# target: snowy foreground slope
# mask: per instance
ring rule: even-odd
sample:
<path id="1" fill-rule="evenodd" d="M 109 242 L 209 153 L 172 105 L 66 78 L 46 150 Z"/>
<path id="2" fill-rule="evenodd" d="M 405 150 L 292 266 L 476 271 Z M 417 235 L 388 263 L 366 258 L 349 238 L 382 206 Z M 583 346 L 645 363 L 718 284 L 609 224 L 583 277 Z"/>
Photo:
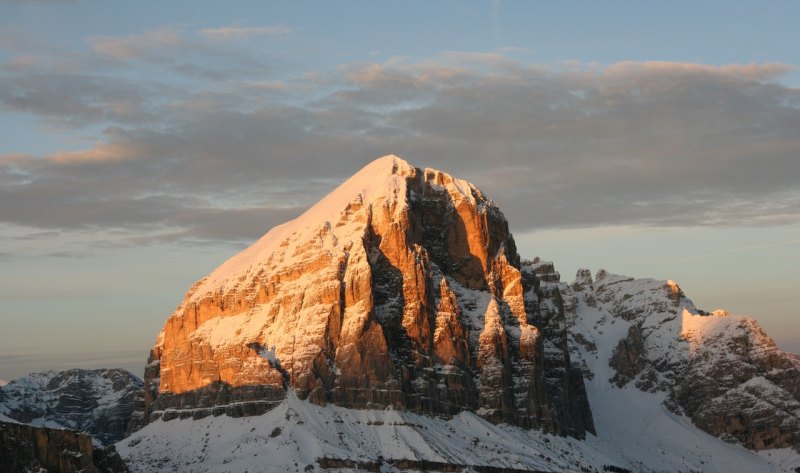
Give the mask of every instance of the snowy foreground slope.
<path id="1" fill-rule="evenodd" d="M 601 471 L 604 465 L 613 465 L 641 472 L 678 471 L 717 472 L 747 472 L 794 471 L 788 468 L 775 468 L 769 461 L 777 462 L 781 454 L 789 458 L 788 452 L 774 452 L 774 459 L 719 440 L 692 427 L 687 419 L 675 416 L 659 406 L 659 397 L 630 389 L 615 390 L 614 396 L 600 396 L 592 405 L 598 409 L 599 437 L 590 435 L 583 441 L 505 425 L 494 425 L 467 411 L 448 420 L 392 410 L 355 410 L 332 406 L 317 406 L 291 395 L 276 408 L 263 415 L 243 418 L 215 417 L 154 422 L 115 446 L 132 471 L 240 472 L 275 471 L 330 471 L 320 466 L 344 459 L 363 464 L 383 464 L 383 471 L 407 471 L 392 467 L 392 462 L 400 459 L 421 460 L 451 465 L 504 467 L 511 469 L 554 472 Z M 786 464 L 793 466 L 798 460 L 795 454 Z M 359 470 L 352 467 L 341 471 Z"/>

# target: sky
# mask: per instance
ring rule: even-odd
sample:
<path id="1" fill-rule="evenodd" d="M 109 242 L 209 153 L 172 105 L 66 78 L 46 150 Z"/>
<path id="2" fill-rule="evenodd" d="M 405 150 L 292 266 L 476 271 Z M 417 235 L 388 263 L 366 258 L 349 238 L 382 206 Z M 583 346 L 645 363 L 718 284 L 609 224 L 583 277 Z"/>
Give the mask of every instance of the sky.
<path id="1" fill-rule="evenodd" d="M 33 370 L 121 366 L 140 374 L 161 327 L 192 284 L 273 227 L 298 215 L 372 159 L 394 153 L 419 167 L 433 167 L 474 182 L 505 211 L 522 257 L 552 259 L 567 282 L 581 266 L 634 276 L 676 280 L 698 307 L 754 315 L 783 349 L 800 353 L 800 85 L 800 2 L 514 2 L 498 1 L 320 2 L 0 1 L 0 378 L 12 379 Z"/>

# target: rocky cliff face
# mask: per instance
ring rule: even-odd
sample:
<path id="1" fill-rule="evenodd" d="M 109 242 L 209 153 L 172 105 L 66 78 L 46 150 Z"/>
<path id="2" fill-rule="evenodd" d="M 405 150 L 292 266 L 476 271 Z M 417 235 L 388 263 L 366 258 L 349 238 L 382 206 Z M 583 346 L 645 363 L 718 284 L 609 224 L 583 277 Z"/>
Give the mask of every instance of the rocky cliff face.
<path id="1" fill-rule="evenodd" d="M 143 389 L 142 381 L 129 372 L 119 369 L 101 369 L 95 370 L 74 369 L 59 372 L 53 371 L 31 374 L 15 380 L 0 388 L 0 413 L 18 422 L 80 430 L 85 431 L 104 445 L 112 444 L 124 437 L 134 408 L 134 402 Z"/>
<path id="2" fill-rule="evenodd" d="M 685 364 L 670 392 L 673 400 L 702 429 L 724 439 L 738 442 L 754 450 L 793 447 L 800 450 L 800 362 L 780 350 L 754 319 L 742 316 L 734 316 L 718 311 L 684 324 L 682 334 L 690 346 Z"/>
<path id="3" fill-rule="evenodd" d="M 285 397 L 286 388 L 315 403 L 361 408 L 390 406 L 426 414 L 449 416 L 463 410 L 474 411 L 487 419 L 581 437 L 594 429 L 578 365 L 571 362 L 566 332 L 565 313 L 559 293 L 540 286 L 541 274 L 522 268 L 504 215 L 472 184 L 432 169 L 420 170 L 391 155 L 373 162 L 297 219 L 276 228 L 196 284 L 164 326 L 153 349 L 146 372 L 144 408 L 133 423 L 140 426 L 156 418 L 197 417 L 225 413 L 233 416 L 263 413 Z"/>
<path id="4" fill-rule="evenodd" d="M 94 447 L 90 436 L 84 432 L 62 429 L 47 428 L 7 422 L 0 422 L 0 472 L 21 472 L 104 473 L 123 473 L 129 470 L 116 452 L 113 446 L 106 449 Z"/>
<path id="5" fill-rule="evenodd" d="M 599 272 L 593 281 L 587 270 L 581 270 L 572 286 L 562 285 L 561 290 L 569 302 L 570 337 L 574 356 L 586 359 L 601 356 L 608 364 L 608 382 L 618 387 L 634 386 L 644 392 L 666 392 L 665 405 L 675 413 L 688 415 L 698 427 L 715 436 L 754 449 L 793 447 L 800 449 L 800 364 L 794 355 L 781 351 L 752 317 L 730 315 L 724 311 L 706 312 L 697 309 L 674 282 L 632 278 Z"/>

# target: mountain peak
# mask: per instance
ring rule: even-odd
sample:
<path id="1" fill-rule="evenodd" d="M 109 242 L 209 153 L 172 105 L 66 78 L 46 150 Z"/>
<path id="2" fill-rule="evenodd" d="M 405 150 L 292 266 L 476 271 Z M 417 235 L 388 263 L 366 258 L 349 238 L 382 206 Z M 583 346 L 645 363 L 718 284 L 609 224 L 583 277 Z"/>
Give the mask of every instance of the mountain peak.
<path id="1" fill-rule="evenodd" d="M 446 416 L 465 410 L 477 412 L 493 422 L 504 422 L 582 436 L 593 428 L 580 377 L 572 368 L 563 337 L 553 341 L 548 379 L 559 380 L 548 386 L 543 367 L 545 336 L 532 322 L 541 318 L 538 305 L 525 300 L 525 294 L 536 290 L 535 280 L 522 275 L 516 247 L 503 213 L 472 184 L 435 169 L 419 169 L 391 154 L 371 162 L 296 219 L 276 227 L 251 246 L 226 262 L 197 284 L 166 323 L 151 354 L 145 378 L 150 391 L 145 421 L 169 416 L 223 412 L 233 416 L 260 413 L 286 397 L 287 388 L 318 404 L 332 403 L 350 407 L 391 407 Z"/>
<path id="2" fill-rule="evenodd" d="M 400 212 L 409 204 L 409 190 L 427 187 L 431 192 L 446 192 L 454 208 L 464 202 L 477 210 L 478 204 L 490 204 L 481 192 L 470 182 L 455 178 L 444 172 L 429 168 L 421 170 L 396 155 L 387 155 L 369 163 L 315 204 L 295 219 L 274 227 L 251 246 L 231 258 L 194 286 L 191 292 L 195 301 L 213 292 L 225 292 L 239 285 L 242 280 L 252 278 L 253 274 L 263 269 L 263 263 L 276 253 L 286 254 L 297 242 L 308 241 L 318 234 L 333 229 L 330 233 L 337 243 L 344 235 L 346 241 L 352 240 L 345 233 L 355 231 L 357 234 L 361 225 L 342 225 L 343 219 L 347 220 L 349 215 L 361 208 L 388 205 Z"/>
<path id="3" fill-rule="evenodd" d="M 399 198 L 405 178 L 416 176 L 419 171 L 406 161 L 394 155 L 387 155 L 369 163 L 322 199 L 295 219 L 274 227 L 252 245 L 224 263 L 195 286 L 193 293 L 200 297 L 211 291 L 224 290 L 236 280 L 246 276 L 247 272 L 256 264 L 282 248 L 288 240 L 304 240 L 324 226 L 331 226 L 331 220 L 335 219 L 349 208 L 366 204 L 382 199 Z"/>
<path id="4" fill-rule="evenodd" d="M 414 175 L 416 168 L 405 160 L 393 154 L 389 154 L 371 161 L 360 170 L 353 175 L 353 178 L 364 175 L 370 176 L 390 174 L 395 174 L 405 176 Z"/>

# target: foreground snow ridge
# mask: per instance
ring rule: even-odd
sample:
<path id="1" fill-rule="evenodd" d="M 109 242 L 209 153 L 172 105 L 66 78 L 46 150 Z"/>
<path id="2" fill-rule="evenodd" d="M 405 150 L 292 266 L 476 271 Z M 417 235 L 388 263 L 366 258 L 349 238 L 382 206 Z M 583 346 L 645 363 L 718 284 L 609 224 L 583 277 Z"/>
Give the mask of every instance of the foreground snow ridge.
<path id="1" fill-rule="evenodd" d="M 449 420 L 393 410 L 355 410 L 330 405 L 323 407 L 298 399 L 291 390 L 287 399 L 265 415 L 243 418 L 217 417 L 154 422 L 115 445 L 132 472 L 171 471 L 183 472 L 336 471 L 362 471 L 380 466 L 380 471 L 420 471 L 412 466 L 431 463 L 424 471 L 451 471 L 456 466 L 475 471 L 601 472 L 606 465 L 638 472 L 755 472 L 792 471 L 771 466 L 766 459 L 735 445 L 727 444 L 692 427 L 690 422 L 656 407 L 660 404 L 650 395 L 634 389 L 618 390 L 622 401 L 607 415 L 615 417 L 615 440 L 624 437 L 631 440 L 630 446 L 609 443 L 591 435 L 583 441 L 505 425 L 494 425 L 472 413 L 465 411 Z M 649 417 L 646 422 L 626 413 L 631 403 L 636 407 L 646 404 Z M 784 451 L 783 456 L 791 462 L 792 454 Z M 655 429 L 662 435 L 649 435 Z"/>

